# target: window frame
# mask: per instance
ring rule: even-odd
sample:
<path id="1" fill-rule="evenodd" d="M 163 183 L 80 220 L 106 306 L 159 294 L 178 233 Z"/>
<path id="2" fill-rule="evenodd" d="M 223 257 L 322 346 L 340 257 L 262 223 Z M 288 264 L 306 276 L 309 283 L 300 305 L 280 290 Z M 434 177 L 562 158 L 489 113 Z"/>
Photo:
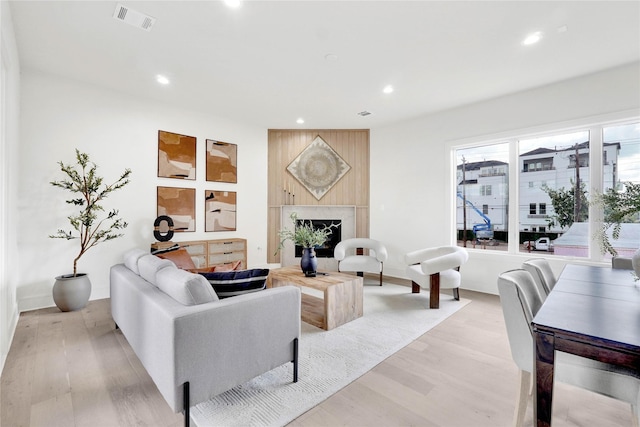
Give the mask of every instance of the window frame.
<path id="1" fill-rule="evenodd" d="M 522 173 L 520 169 L 519 140 L 552 136 L 562 133 L 589 131 L 590 146 L 588 162 L 589 168 L 589 194 L 601 193 L 603 186 L 603 168 L 604 156 L 603 131 L 606 127 L 632 124 L 640 122 L 640 115 L 637 109 L 628 111 L 608 114 L 595 117 L 579 119 L 568 122 L 560 122 L 503 133 L 449 141 L 446 146 L 450 153 L 450 183 L 451 187 L 449 208 L 450 214 L 451 244 L 457 244 L 456 233 L 456 184 L 456 151 L 462 149 L 488 147 L 495 144 L 508 143 L 509 153 L 508 186 L 509 190 L 507 212 L 518 212 L 519 194 L 519 184 Z M 507 254 L 512 255 L 531 256 L 519 251 L 519 232 L 520 219 L 518 215 L 508 215 L 508 241 Z M 601 252 L 599 246 L 590 238 L 587 257 L 579 257 L 559 255 L 553 255 L 552 259 L 576 260 L 601 263 L 610 263 Z M 590 204 L 589 209 L 589 236 L 593 235 L 594 227 L 599 227 L 602 222 L 603 214 L 601 208 Z M 471 251 L 479 251 L 483 249 L 467 247 Z M 544 252 L 540 256 L 545 257 Z"/>

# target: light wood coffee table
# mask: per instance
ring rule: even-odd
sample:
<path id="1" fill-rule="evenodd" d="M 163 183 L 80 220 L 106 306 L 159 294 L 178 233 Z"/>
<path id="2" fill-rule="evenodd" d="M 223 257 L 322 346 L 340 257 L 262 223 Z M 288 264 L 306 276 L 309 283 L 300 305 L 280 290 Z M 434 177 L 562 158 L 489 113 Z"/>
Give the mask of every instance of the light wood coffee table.
<path id="1" fill-rule="evenodd" d="M 326 330 L 330 330 L 341 325 L 363 316 L 363 279 L 357 276 L 334 272 L 328 272 L 324 275 L 319 274 L 315 277 L 306 277 L 298 265 L 270 270 L 267 280 L 267 287 L 276 287 L 290 285 L 318 290 L 323 292 L 325 298 L 319 298 L 302 292 L 301 319 L 307 323 Z"/>

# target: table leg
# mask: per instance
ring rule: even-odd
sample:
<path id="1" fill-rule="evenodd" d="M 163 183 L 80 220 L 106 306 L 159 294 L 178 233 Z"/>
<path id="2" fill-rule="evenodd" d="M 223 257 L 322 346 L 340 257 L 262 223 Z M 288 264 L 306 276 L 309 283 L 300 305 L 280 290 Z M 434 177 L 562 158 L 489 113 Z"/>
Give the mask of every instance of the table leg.
<path id="1" fill-rule="evenodd" d="M 534 335 L 535 341 L 535 351 L 534 376 L 536 380 L 536 391 L 534 395 L 534 417 L 537 421 L 537 427 L 551 427 L 554 375 L 555 343 L 555 338 L 553 334 L 536 331 Z"/>

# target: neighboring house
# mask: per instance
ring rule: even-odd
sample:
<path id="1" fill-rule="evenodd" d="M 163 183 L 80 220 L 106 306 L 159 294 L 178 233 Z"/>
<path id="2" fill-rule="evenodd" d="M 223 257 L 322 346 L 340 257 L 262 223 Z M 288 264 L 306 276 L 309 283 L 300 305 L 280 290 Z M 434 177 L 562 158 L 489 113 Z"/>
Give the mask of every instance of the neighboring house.
<path id="1" fill-rule="evenodd" d="M 467 229 L 472 231 L 473 225 L 489 224 L 493 231 L 506 231 L 508 222 L 507 210 L 508 202 L 508 164 L 504 162 L 495 160 L 466 163 L 457 167 L 457 185 L 456 217 L 458 230 L 463 230 L 463 200 L 466 200 L 467 210 Z"/>
<path id="2" fill-rule="evenodd" d="M 559 150 L 546 148 L 539 148 L 520 155 L 520 184 L 519 217 L 520 231 L 561 233 L 567 231 L 556 225 L 549 229 L 548 220 L 555 213 L 550 198 L 542 188 L 546 186 L 555 189 L 568 189 L 575 184 L 578 171 L 580 182 L 586 183 L 587 192 L 589 187 L 589 141 L 578 144 L 574 147 Z M 603 187 L 605 191 L 612 187 L 612 183 L 617 182 L 616 169 L 620 147 L 619 143 L 604 144 Z M 579 170 L 576 169 L 576 150 L 578 154 Z"/>
<path id="3" fill-rule="evenodd" d="M 579 165 L 579 176 L 580 182 L 588 183 L 589 175 L 589 141 L 570 148 L 562 149 L 539 148 L 520 155 L 519 166 L 520 171 L 519 232 L 547 232 L 560 233 L 568 231 L 558 226 L 549 227 L 549 218 L 555 214 L 550 198 L 543 189 L 545 185 L 555 189 L 569 189 L 576 181 L 576 164 Z M 457 167 L 457 207 L 456 211 L 457 229 L 462 231 L 463 227 L 462 199 L 466 199 L 467 208 L 467 229 L 471 230 L 473 225 L 486 223 L 488 219 L 494 231 L 506 231 L 508 219 L 508 163 L 496 160 L 466 163 Z M 604 143 L 603 186 L 605 191 L 618 181 L 617 168 L 620 143 Z M 578 159 L 576 163 L 576 150 Z"/>

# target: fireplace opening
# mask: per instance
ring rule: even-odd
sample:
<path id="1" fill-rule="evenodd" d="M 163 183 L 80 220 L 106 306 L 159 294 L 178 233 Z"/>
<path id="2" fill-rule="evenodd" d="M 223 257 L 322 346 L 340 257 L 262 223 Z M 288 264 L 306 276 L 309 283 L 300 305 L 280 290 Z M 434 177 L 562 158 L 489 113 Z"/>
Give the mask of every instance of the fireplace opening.
<path id="1" fill-rule="evenodd" d="M 296 225 L 297 227 L 303 223 L 311 223 L 314 229 L 320 229 L 333 224 L 337 224 L 337 227 L 333 227 L 332 231 L 324 245 L 315 247 L 316 258 L 333 258 L 335 246 L 341 241 L 341 227 L 342 225 L 341 220 L 333 219 L 325 219 L 303 220 L 298 219 Z M 295 245 L 295 257 L 301 257 L 303 248 L 299 245 Z"/>

